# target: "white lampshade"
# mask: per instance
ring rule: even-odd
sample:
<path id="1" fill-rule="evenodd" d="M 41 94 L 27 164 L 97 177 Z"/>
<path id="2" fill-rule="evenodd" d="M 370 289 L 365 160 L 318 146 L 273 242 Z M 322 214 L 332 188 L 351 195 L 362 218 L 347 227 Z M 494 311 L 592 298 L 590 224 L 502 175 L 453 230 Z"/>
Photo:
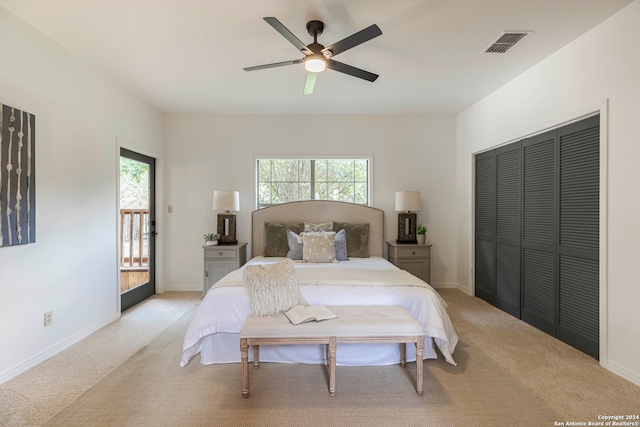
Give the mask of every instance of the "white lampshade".
<path id="1" fill-rule="evenodd" d="M 395 201 L 395 210 L 400 212 L 413 211 L 419 211 L 421 208 L 420 191 L 397 191 Z"/>
<path id="2" fill-rule="evenodd" d="M 213 197 L 213 210 L 220 211 L 239 211 L 239 191 L 219 191 L 215 190 Z"/>

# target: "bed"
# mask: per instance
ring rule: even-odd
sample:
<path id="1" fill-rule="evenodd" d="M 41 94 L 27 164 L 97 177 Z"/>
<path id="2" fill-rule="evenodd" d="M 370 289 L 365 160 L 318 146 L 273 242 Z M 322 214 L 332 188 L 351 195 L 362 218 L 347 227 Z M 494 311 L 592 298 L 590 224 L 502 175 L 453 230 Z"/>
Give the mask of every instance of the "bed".
<path id="1" fill-rule="evenodd" d="M 282 204 L 254 211 L 252 217 L 251 259 L 241 269 L 230 273 L 212 286 L 195 312 L 184 339 L 181 366 L 185 365 L 199 353 L 202 364 L 240 363 L 239 333 L 250 312 L 249 294 L 242 281 L 243 271 L 247 266 L 275 264 L 283 260 L 281 233 L 294 226 L 305 222 L 317 224 L 330 221 L 347 231 L 348 260 L 328 263 L 313 263 L 294 261 L 301 293 L 310 305 L 402 305 L 422 324 L 425 335 L 424 358 L 437 358 L 436 345 L 447 362 L 456 365 L 452 355 L 458 339 L 446 310 L 446 304 L 435 290 L 423 281 L 396 267 L 384 258 L 384 211 L 366 206 L 336 201 L 302 201 Z M 340 344 L 337 353 L 337 366 L 368 366 L 397 364 L 400 358 L 399 346 L 394 344 Z M 265 346 L 260 353 L 260 360 L 266 362 L 326 364 L 326 353 L 321 345 Z M 415 360 L 415 348 L 408 346 L 406 356 L 408 361 Z"/>

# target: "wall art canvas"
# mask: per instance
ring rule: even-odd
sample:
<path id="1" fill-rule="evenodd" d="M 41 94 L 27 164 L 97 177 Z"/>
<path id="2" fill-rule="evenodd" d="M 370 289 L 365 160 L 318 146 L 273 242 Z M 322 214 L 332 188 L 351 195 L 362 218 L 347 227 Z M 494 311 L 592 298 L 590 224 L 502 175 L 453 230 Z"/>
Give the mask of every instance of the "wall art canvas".
<path id="1" fill-rule="evenodd" d="M 36 216 L 35 203 L 35 116 L 31 114 L 0 103 L 0 247 L 33 243 L 36 235 L 35 220 Z"/>

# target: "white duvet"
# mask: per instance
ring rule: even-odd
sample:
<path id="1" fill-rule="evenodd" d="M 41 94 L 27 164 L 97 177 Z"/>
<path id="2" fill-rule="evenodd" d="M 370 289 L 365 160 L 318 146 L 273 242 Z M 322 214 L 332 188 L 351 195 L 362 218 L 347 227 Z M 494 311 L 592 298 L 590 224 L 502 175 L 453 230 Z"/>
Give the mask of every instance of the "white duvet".
<path id="1" fill-rule="evenodd" d="M 295 264 L 301 291 L 307 302 L 313 305 L 400 305 L 406 307 L 422 325 L 427 339 L 425 343 L 425 358 L 436 358 L 433 342 L 449 363 L 455 364 L 452 355 L 458 339 L 445 307 L 445 303 L 436 291 L 423 281 L 396 267 L 383 258 L 371 257 L 350 260 L 336 263 L 318 264 L 299 262 Z M 184 340 L 181 366 L 185 366 L 194 355 L 201 353 L 202 364 L 240 362 L 239 333 L 250 311 L 249 297 L 242 283 L 242 268 L 227 275 L 211 288 L 194 314 Z M 340 344 L 337 353 L 337 364 L 353 366 L 394 364 L 399 362 L 399 346 L 395 344 Z M 262 346 L 259 360 L 266 362 L 311 363 L 320 364 L 325 363 L 325 351 L 320 345 L 298 345 L 294 346 Z M 270 263 L 280 261 L 284 258 L 256 257 L 247 264 Z M 407 360 L 415 360 L 415 348 L 407 346 Z"/>

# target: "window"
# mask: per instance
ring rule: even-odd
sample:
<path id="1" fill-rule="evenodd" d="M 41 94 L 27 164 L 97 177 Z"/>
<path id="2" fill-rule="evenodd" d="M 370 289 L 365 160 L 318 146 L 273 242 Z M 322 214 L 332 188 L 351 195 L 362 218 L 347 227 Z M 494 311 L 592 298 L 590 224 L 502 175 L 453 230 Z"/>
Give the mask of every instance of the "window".
<path id="1" fill-rule="evenodd" d="M 369 158 L 347 159 L 308 159 L 258 158 L 257 163 L 257 208 L 283 203 L 302 200 L 332 200 L 349 202 L 366 205 L 370 203 L 369 172 L 371 162 Z"/>

